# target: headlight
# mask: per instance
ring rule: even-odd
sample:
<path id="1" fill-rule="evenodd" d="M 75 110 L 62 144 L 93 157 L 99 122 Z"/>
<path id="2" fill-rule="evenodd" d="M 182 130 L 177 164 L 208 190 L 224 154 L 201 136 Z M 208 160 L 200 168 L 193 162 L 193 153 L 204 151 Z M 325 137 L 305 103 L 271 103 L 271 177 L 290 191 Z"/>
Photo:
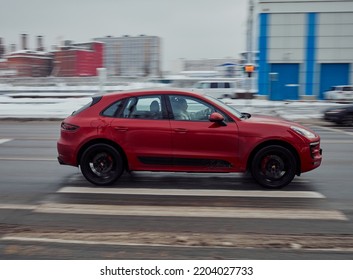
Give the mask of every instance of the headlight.
<path id="1" fill-rule="evenodd" d="M 295 131 L 297 133 L 310 139 L 315 138 L 316 136 L 315 134 L 303 128 L 295 126 L 291 126 L 291 129 Z"/>

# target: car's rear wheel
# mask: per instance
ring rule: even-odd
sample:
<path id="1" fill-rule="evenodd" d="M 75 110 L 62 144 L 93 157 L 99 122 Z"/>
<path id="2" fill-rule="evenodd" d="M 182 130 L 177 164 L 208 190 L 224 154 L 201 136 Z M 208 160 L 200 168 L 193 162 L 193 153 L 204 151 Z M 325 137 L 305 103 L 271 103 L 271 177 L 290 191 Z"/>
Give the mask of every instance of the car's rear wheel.
<path id="1" fill-rule="evenodd" d="M 265 187 L 275 189 L 281 188 L 289 184 L 293 179 L 296 173 L 297 162 L 296 158 L 292 152 L 286 148 L 278 145 L 272 145 L 263 148 L 257 152 L 255 156 L 251 165 L 251 173 L 256 182 Z"/>
<path id="2" fill-rule="evenodd" d="M 343 117 L 341 123 L 342 124 L 346 126 L 353 126 L 353 115 L 347 115 Z"/>
<path id="3" fill-rule="evenodd" d="M 124 168 L 123 164 L 123 160 L 120 153 L 113 147 L 107 144 L 94 144 L 86 149 L 83 153 L 80 161 L 80 165 L 81 171 L 85 178 L 90 182 L 96 185 L 100 186 L 104 186 L 109 185 L 113 183 L 120 177 L 123 172 Z"/>

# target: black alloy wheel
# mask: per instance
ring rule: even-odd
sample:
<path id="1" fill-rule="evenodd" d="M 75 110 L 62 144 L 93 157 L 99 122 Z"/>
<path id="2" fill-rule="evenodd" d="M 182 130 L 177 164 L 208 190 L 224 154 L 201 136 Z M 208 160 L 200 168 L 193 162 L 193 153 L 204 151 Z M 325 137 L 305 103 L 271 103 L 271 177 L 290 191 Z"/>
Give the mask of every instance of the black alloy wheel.
<path id="1" fill-rule="evenodd" d="M 251 173 L 255 181 L 264 187 L 274 189 L 278 189 L 283 187 L 289 184 L 293 179 L 296 173 L 297 162 L 296 158 L 291 151 L 284 147 L 277 145 L 272 145 L 263 148 L 257 152 L 253 160 L 251 167 Z"/>
<path id="2" fill-rule="evenodd" d="M 342 119 L 341 123 L 345 126 L 353 126 L 353 114 L 348 114 L 346 115 L 342 118 Z"/>
<path id="3" fill-rule="evenodd" d="M 122 174 L 124 170 L 123 160 L 120 153 L 113 147 L 107 144 L 94 144 L 86 149 L 83 154 L 80 161 L 80 165 L 81 171 L 85 178 L 90 182 L 96 185 L 101 186 L 105 186 L 110 185 L 116 181 Z"/>

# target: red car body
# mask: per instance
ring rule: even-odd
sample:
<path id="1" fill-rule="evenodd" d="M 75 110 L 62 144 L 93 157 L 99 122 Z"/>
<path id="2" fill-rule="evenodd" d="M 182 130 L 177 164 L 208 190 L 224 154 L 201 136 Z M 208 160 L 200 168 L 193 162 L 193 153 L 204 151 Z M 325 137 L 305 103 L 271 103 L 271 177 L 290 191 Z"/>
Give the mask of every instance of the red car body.
<path id="1" fill-rule="evenodd" d="M 108 185 L 117 180 L 124 170 L 133 171 L 213 172 L 245 172 L 249 170 L 257 182 L 263 186 L 271 188 L 280 188 L 291 182 L 294 176 L 319 167 L 322 159 L 319 135 L 301 125 L 280 119 L 266 116 L 252 116 L 240 112 L 215 99 L 195 93 L 167 89 L 169 90 L 147 90 L 109 94 L 93 97 L 92 102 L 65 119 L 61 126 L 61 136 L 57 143 L 59 163 L 80 167 L 85 178 L 96 185 Z M 182 119 L 178 117 L 177 109 L 181 101 L 187 101 L 189 119 Z M 157 113 L 152 112 L 152 101 L 158 103 Z"/>

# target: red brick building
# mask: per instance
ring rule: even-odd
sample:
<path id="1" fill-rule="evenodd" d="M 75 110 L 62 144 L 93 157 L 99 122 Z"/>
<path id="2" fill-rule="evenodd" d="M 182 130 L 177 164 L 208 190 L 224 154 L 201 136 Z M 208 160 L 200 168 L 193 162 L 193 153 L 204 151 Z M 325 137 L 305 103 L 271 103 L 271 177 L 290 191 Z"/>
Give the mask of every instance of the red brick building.
<path id="1" fill-rule="evenodd" d="M 22 51 L 12 52 L 6 56 L 7 61 L 6 63 L 9 71 L 15 73 L 15 76 L 20 77 L 42 77 L 49 76 L 52 71 L 53 55 L 47 52 L 26 50 L 20 50 Z"/>
<path id="2" fill-rule="evenodd" d="M 27 42 L 28 38 L 28 34 L 21 34 L 21 50 L 16 51 L 16 46 L 13 44 L 10 52 L 6 53 L 2 38 L 0 38 L 0 77 L 8 76 L 17 77 L 40 77 L 53 76 L 66 77 L 89 76 L 97 76 L 97 68 L 103 67 L 103 42 L 72 43 L 71 41 L 66 41 L 64 45 L 56 50 L 48 52 L 44 52 L 43 40 L 43 36 L 37 36 L 37 46 L 35 50 L 29 50 Z"/>
<path id="3" fill-rule="evenodd" d="M 79 43 L 74 44 L 67 42 L 64 46 L 59 48 L 59 50 L 53 51 L 53 68 L 52 75 L 62 77 L 89 76 L 97 76 L 97 68 L 103 67 L 103 43 L 99 42 L 95 42 Z"/>
<path id="4" fill-rule="evenodd" d="M 7 60 L 5 59 L 0 58 L 0 77 L 6 77 L 11 76 L 11 70 L 10 72 L 7 64 Z"/>

